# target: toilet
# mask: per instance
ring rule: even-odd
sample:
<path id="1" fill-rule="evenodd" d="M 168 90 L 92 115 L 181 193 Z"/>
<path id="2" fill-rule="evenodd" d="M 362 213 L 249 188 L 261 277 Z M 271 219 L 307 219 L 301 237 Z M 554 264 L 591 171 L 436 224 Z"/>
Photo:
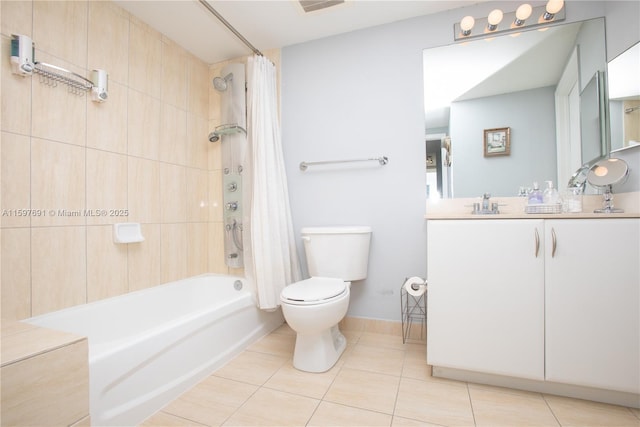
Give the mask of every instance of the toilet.
<path id="1" fill-rule="evenodd" d="M 293 364 L 296 369 L 309 372 L 325 372 L 335 364 L 346 347 L 346 339 L 339 330 L 338 324 L 346 315 L 349 302 L 351 282 L 365 279 L 367 275 L 371 229 L 367 226 L 353 226 L 349 227 L 304 227 L 301 232 L 310 278 L 286 286 L 279 295 L 284 317 L 287 323 L 297 333 L 293 360 Z"/>

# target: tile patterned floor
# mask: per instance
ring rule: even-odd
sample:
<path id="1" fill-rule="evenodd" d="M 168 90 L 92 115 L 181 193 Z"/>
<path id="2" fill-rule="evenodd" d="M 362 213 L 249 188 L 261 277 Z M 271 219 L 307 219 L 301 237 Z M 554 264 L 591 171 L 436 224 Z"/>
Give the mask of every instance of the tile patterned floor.
<path id="1" fill-rule="evenodd" d="M 403 344 L 400 336 L 362 332 L 345 331 L 349 344 L 337 364 L 327 372 L 319 374 L 301 372 L 293 368 L 291 358 L 295 341 L 295 333 L 285 325 L 250 347 L 227 364 L 144 422 L 142 426 L 427 426 L 489 426 L 493 427 L 532 426 L 592 426 L 605 427 L 640 426 L 640 410 L 549 395 L 433 378 L 425 362 L 424 343 Z"/>

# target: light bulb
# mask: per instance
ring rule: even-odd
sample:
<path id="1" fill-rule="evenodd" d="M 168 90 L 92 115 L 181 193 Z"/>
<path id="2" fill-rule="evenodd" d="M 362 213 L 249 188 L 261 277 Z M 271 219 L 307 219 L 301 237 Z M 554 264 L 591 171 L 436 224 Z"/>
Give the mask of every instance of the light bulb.
<path id="1" fill-rule="evenodd" d="M 563 0 L 549 0 L 546 6 L 546 11 L 551 14 L 555 14 L 557 13 L 563 8 L 564 2 Z"/>
<path id="2" fill-rule="evenodd" d="M 607 168 L 604 166 L 597 166 L 595 170 L 594 169 L 594 174 L 599 177 L 602 177 L 607 175 L 608 173 L 608 168 Z"/>
<path id="3" fill-rule="evenodd" d="M 503 16 L 503 12 L 499 9 L 494 9 L 488 16 L 488 23 L 491 25 L 498 25 L 502 20 Z"/>
<path id="4" fill-rule="evenodd" d="M 516 18 L 523 21 L 530 17 L 530 16 L 532 12 L 532 6 L 529 4 L 521 4 L 516 11 Z"/>
<path id="5" fill-rule="evenodd" d="M 563 0 L 549 0 L 546 6 L 545 10 L 546 10 L 542 17 L 543 21 L 549 21 L 553 19 L 555 14 L 559 12 L 563 8 L 564 2 Z"/>
<path id="6" fill-rule="evenodd" d="M 521 4 L 516 11 L 516 17 L 518 21 L 524 21 L 529 18 L 532 12 L 532 6 L 529 4 Z"/>
<path id="7" fill-rule="evenodd" d="M 488 23 L 487 27 L 489 31 L 494 31 L 496 30 L 498 25 L 502 20 L 503 16 L 503 12 L 499 9 L 495 9 L 489 14 L 487 19 Z"/>
<path id="8" fill-rule="evenodd" d="M 461 20 L 460 25 L 460 27 L 464 36 L 468 36 L 471 32 L 471 30 L 475 24 L 475 19 L 471 16 L 466 16 Z"/>

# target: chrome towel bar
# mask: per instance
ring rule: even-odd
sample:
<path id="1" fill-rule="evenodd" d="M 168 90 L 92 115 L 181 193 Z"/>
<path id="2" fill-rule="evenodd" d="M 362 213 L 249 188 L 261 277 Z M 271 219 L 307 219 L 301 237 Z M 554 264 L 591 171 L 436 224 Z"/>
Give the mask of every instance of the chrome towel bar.
<path id="1" fill-rule="evenodd" d="M 306 171 L 309 165 L 310 166 L 328 164 L 349 163 L 353 162 L 376 161 L 381 165 L 386 165 L 388 162 L 388 158 L 385 156 L 380 156 L 382 157 L 359 159 L 337 160 L 320 161 L 312 162 L 304 162 L 306 161 L 301 162 L 299 166 L 301 171 Z"/>

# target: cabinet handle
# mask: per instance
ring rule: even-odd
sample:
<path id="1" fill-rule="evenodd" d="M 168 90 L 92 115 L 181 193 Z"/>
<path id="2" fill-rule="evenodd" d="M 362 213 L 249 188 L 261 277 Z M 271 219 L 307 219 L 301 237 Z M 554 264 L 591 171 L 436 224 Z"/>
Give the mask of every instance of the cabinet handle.
<path id="1" fill-rule="evenodd" d="M 552 227 L 551 231 L 552 239 L 552 259 L 555 255 L 555 254 L 557 246 L 557 240 L 555 231 Z"/>
<path id="2" fill-rule="evenodd" d="M 535 257 L 537 258 L 538 256 L 540 244 L 540 240 L 539 235 L 537 228 L 535 230 Z"/>

